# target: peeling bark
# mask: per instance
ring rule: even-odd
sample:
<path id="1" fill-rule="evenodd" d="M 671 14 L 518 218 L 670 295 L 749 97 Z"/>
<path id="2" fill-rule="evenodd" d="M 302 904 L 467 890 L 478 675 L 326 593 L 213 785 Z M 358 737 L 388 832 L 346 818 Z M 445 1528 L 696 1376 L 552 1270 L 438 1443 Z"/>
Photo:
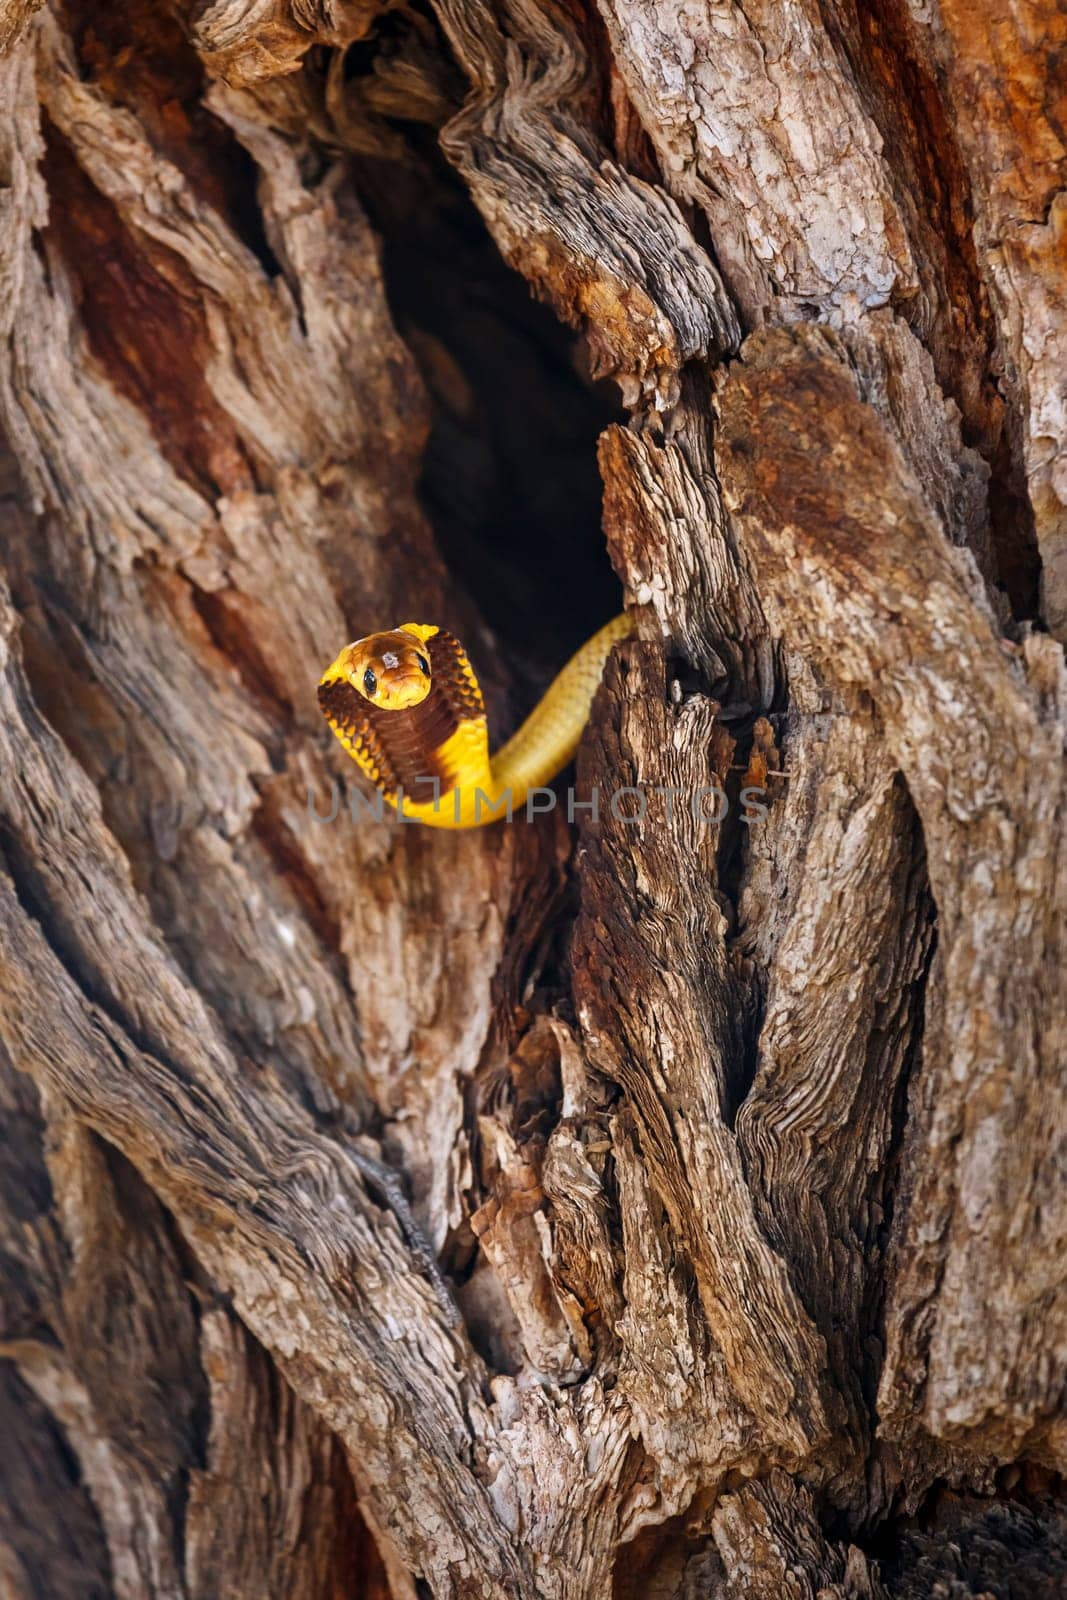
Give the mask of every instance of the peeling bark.
<path id="1" fill-rule="evenodd" d="M 865 1600 L 1061 1593 L 1065 1577 L 1064 881 L 1065 571 L 1062 16 L 1052 7 L 668 4 L 629 0 L 152 4 L 0 4 L 0 510 L 4 533 L 0 596 L 0 1402 L 6 1421 L 0 1587 L 22 1597 L 665 1597 L 790 1595 Z M 621 589 L 638 626 L 609 662 L 582 748 L 552 813 L 452 838 L 386 822 L 317 715 L 316 678 L 345 638 L 418 617 L 463 636 L 483 678 L 498 742 Z"/>

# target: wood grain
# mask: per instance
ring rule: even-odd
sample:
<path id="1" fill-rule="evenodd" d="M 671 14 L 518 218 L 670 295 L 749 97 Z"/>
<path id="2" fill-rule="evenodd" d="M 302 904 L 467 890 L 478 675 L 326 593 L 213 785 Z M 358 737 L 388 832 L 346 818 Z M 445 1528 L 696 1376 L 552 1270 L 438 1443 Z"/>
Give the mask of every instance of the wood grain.
<path id="1" fill-rule="evenodd" d="M 191 5 L 0 4 L 0 1264 L 0 1404 L 5 1420 L 0 1587 L 18 1600 L 647 1599 L 1059 1594 L 1064 1580 L 1064 999 L 1063 161 L 1055 7 L 704 4 L 223 0 Z M 551 815 L 440 837 L 375 816 L 361 777 L 322 724 L 314 688 L 345 641 L 417 616 L 462 638 L 485 686 L 496 747 L 561 664 L 559 639 L 606 619 L 606 550 L 638 630 L 610 659 L 578 760 Z M 602 528 L 581 508 L 595 448 L 603 487 Z"/>

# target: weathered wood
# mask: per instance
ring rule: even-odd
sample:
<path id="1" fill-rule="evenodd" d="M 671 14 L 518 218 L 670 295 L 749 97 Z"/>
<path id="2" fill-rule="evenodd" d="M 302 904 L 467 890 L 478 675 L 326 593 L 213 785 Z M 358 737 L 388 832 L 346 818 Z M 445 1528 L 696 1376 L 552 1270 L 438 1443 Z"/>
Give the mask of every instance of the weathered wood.
<path id="1" fill-rule="evenodd" d="M 1058 1343 L 1067 1307 L 1057 1259 L 1067 1228 L 1057 1176 L 1067 1145 L 1067 1121 L 1051 1087 L 1060 1077 L 1067 1020 L 1060 976 L 1066 955 L 1058 900 L 1065 868 L 1063 666 L 1059 648 L 1046 637 L 1031 637 L 1020 651 L 1002 649 L 965 554 L 955 551 L 933 517 L 887 426 L 825 336 L 779 333 L 755 336 L 722 389 L 720 461 L 727 502 L 746 531 L 764 592 L 790 601 L 775 608 L 787 636 L 844 692 L 868 694 L 882 718 L 886 748 L 908 786 L 925 837 L 930 885 L 938 915 L 938 950 L 925 1012 L 924 1065 L 915 1087 L 903 1184 L 907 1221 L 898 1234 L 899 1265 L 887 1305 L 887 1363 L 881 1378 L 880 1412 L 892 1432 L 924 1420 L 935 1437 L 959 1438 L 971 1429 L 990 1454 L 1014 1455 L 1024 1439 L 1063 1460 L 1058 1383 L 1047 1366 L 1047 1350 Z"/>
<path id="2" fill-rule="evenodd" d="M 0 1103 L 0 1401 L 6 1420 L 0 1585 L 14 1597 L 233 1597 L 841 1597 L 1060 1592 L 1067 1566 L 1056 1488 L 1067 1469 L 1064 928 L 1065 488 L 1062 16 L 1054 6 L 679 4 L 441 0 L 416 11 L 365 0 L 168 2 L 0 4 Z M 638 627 L 609 663 L 577 765 L 553 814 L 456 837 L 388 823 L 320 721 L 314 684 L 346 638 L 416 617 L 456 631 L 481 671 L 498 739 L 611 599 L 597 575 L 605 546 Z M 594 450 L 603 484 L 603 532 L 579 509 Z"/>

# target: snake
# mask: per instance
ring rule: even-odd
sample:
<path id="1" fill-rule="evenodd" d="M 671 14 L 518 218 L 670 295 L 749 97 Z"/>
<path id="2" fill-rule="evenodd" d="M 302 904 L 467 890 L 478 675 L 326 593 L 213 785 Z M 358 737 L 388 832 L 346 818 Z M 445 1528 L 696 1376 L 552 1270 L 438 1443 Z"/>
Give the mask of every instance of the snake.
<path id="1" fill-rule="evenodd" d="M 318 703 L 331 730 L 386 802 L 405 819 L 445 829 L 467 829 L 512 816 L 534 791 L 547 785 L 574 756 L 611 648 L 634 631 L 630 619 L 622 614 L 601 627 L 567 662 L 513 736 L 490 757 L 487 717 L 481 688 L 464 646 L 447 628 L 410 622 L 365 636 L 345 646 L 323 674 L 318 686 Z"/>

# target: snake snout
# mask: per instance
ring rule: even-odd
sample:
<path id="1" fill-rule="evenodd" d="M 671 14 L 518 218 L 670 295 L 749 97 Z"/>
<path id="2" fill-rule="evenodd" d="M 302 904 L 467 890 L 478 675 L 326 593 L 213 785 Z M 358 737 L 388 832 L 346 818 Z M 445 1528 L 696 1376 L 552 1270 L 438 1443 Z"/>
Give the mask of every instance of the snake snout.
<path id="1" fill-rule="evenodd" d="M 403 665 L 391 668 L 385 665 L 377 677 L 377 692 L 371 697 L 374 704 L 389 710 L 402 710 L 420 704 L 430 692 L 430 682 L 417 668 L 413 670 Z"/>
<path id="2" fill-rule="evenodd" d="M 350 647 L 347 669 L 349 680 L 365 698 L 381 710 L 400 711 L 420 704 L 430 692 L 431 682 L 426 655 L 422 643 L 401 629 L 369 636 Z"/>

